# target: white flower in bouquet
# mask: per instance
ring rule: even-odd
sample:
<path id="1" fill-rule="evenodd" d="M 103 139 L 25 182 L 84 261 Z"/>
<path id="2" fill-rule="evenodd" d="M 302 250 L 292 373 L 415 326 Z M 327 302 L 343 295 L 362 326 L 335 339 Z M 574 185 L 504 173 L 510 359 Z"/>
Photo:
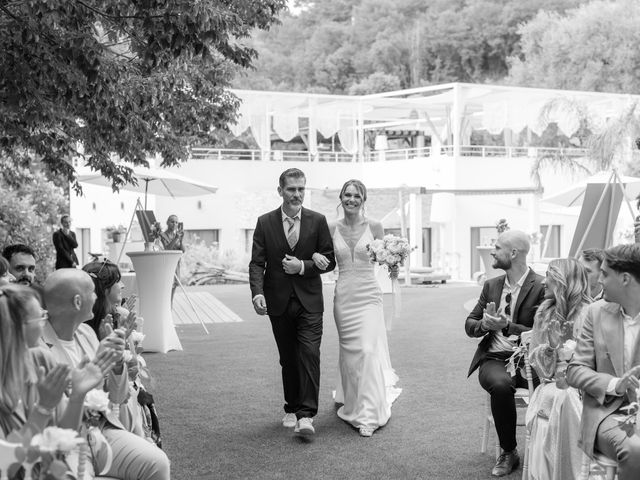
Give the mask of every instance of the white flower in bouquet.
<path id="1" fill-rule="evenodd" d="M 57 451 L 62 451 L 66 452 L 70 451 L 83 441 L 74 430 L 55 427 L 48 427 L 43 430 L 43 432 L 34 436 L 31 440 L 31 447 L 38 447 L 42 451 L 48 451 L 52 452 Z"/>
<path id="2" fill-rule="evenodd" d="M 411 249 L 406 238 L 398 237 L 394 235 L 386 235 L 381 239 L 376 239 L 367 246 L 368 251 L 372 262 L 391 267 L 402 265 L 409 254 Z"/>
<path id="3" fill-rule="evenodd" d="M 87 393 L 84 403 L 84 407 L 88 410 L 96 412 L 101 412 L 105 413 L 108 412 L 109 406 L 109 401 L 107 393 L 103 390 L 99 389 L 93 389 Z"/>
<path id="4" fill-rule="evenodd" d="M 572 339 L 568 339 L 570 340 L 565 341 L 564 345 L 558 349 L 558 359 L 562 361 L 568 361 L 570 360 L 577 345 L 576 341 Z"/>
<path id="5" fill-rule="evenodd" d="M 133 355 L 130 350 L 125 350 L 123 353 L 123 360 L 125 363 L 129 363 L 133 358 Z"/>
<path id="6" fill-rule="evenodd" d="M 131 333 L 131 339 L 134 343 L 134 344 L 138 345 L 142 343 L 146 335 L 142 333 L 137 331 L 138 330 L 133 330 Z M 137 318 L 140 319 L 140 317 Z"/>

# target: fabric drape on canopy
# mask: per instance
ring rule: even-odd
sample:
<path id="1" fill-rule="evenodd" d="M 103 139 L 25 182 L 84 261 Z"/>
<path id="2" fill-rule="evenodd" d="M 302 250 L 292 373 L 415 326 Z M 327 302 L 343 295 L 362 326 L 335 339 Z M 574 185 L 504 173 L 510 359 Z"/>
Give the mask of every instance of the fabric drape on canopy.
<path id="1" fill-rule="evenodd" d="M 335 114 L 331 115 L 328 111 L 326 115 L 316 117 L 316 130 L 325 138 L 330 138 L 335 135 L 340 128 L 338 121 L 338 115 Z"/>
<path id="2" fill-rule="evenodd" d="M 344 151 L 350 154 L 355 154 L 358 150 L 357 132 L 355 119 L 351 117 L 341 117 L 339 123 L 340 127 L 338 131 L 338 136 L 341 145 Z"/>
<path id="3" fill-rule="evenodd" d="M 229 124 L 230 131 L 236 138 L 246 131 L 246 129 L 250 127 L 250 110 L 249 103 L 245 102 L 242 102 L 238 110 L 238 114 L 237 123 L 233 124 Z"/>
<path id="4" fill-rule="evenodd" d="M 298 116 L 294 115 L 274 114 L 273 119 L 273 130 L 283 141 L 287 142 L 293 139 L 298 133 L 299 129 Z"/>
<path id="5" fill-rule="evenodd" d="M 251 132 L 260 150 L 265 151 L 270 150 L 270 135 L 271 131 L 269 119 L 271 118 L 264 115 L 252 115 L 250 121 Z"/>

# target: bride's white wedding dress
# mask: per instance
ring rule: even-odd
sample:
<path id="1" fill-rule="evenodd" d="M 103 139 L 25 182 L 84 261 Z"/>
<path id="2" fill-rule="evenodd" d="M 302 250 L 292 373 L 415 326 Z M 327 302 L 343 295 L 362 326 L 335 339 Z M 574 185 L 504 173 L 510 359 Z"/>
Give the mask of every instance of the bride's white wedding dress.
<path id="1" fill-rule="evenodd" d="M 370 261 L 366 246 L 375 239 L 368 224 L 352 251 L 337 227 L 333 235 L 334 249 L 337 261 L 339 274 L 335 288 L 334 315 L 339 337 L 339 380 L 336 391 L 335 402 L 344 404 L 337 411 L 339 417 L 356 427 L 368 427 L 372 430 L 387 423 L 390 417 L 392 403 L 402 391 L 394 386 L 398 378 L 391 366 L 384 319 L 382 293 L 374 274 L 374 266 Z"/>

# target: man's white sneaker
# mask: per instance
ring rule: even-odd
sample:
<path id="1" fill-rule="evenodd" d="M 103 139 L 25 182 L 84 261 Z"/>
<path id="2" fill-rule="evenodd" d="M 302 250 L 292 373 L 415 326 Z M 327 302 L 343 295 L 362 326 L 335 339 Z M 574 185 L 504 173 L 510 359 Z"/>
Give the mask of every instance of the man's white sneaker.
<path id="1" fill-rule="evenodd" d="M 294 432 L 302 435 L 312 435 L 316 432 L 313 426 L 313 418 L 303 417 L 298 420 L 295 427 Z"/>
<path id="2" fill-rule="evenodd" d="M 283 427 L 289 428 L 293 428 L 295 427 L 297 422 L 297 418 L 295 414 L 293 413 L 286 413 L 282 419 L 282 423 Z"/>

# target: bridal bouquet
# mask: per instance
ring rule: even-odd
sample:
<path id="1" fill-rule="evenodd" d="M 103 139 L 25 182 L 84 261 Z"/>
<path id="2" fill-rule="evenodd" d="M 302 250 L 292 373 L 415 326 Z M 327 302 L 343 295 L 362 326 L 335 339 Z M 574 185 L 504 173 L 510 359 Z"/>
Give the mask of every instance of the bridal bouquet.
<path id="1" fill-rule="evenodd" d="M 393 314 L 386 317 L 386 329 L 391 331 L 393 319 L 399 317 L 401 309 L 401 299 L 398 281 L 399 267 L 403 265 L 411 250 L 407 239 L 392 235 L 386 235 L 381 239 L 376 239 L 366 246 L 371 262 L 387 267 L 392 284 Z"/>
<path id="2" fill-rule="evenodd" d="M 398 237 L 394 235 L 386 235 L 381 239 L 376 239 L 366 246 L 372 263 L 376 263 L 385 266 L 389 269 L 389 274 L 391 278 L 397 278 L 400 265 L 401 267 L 411 251 L 409 244 L 406 238 Z"/>

